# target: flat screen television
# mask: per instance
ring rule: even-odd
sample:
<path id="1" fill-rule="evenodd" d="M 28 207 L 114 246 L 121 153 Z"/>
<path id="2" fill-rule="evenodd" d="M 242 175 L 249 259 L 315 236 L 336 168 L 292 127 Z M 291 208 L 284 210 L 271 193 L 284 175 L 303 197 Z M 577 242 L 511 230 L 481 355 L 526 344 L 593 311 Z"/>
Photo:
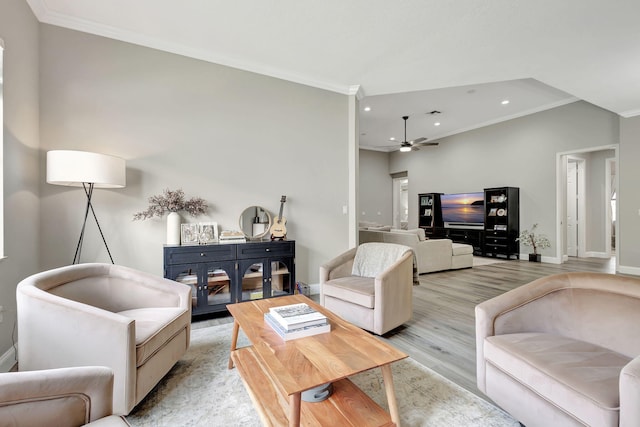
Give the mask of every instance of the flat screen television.
<path id="1" fill-rule="evenodd" d="M 445 227 L 452 228 L 474 228 L 482 229 L 484 224 L 484 192 L 473 192 L 469 193 L 445 194 L 441 195 L 441 199 L 442 217 Z"/>

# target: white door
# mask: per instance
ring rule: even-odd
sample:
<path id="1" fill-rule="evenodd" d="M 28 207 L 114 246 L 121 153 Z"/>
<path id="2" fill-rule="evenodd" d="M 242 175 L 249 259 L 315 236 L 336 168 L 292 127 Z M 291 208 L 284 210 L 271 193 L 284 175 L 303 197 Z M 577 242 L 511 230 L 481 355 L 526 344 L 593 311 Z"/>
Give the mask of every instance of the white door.
<path id="1" fill-rule="evenodd" d="M 578 181 L 577 176 L 578 170 L 576 162 L 570 160 L 567 165 L 567 256 L 578 256 Z"/>

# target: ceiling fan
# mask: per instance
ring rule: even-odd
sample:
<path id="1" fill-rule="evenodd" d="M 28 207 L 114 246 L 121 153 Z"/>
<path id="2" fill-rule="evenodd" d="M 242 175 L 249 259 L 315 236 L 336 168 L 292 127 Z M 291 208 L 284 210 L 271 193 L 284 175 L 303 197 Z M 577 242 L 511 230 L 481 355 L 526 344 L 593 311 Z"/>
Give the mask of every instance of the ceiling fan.
<path id="1" fill-rule="evenodd" d="M 400 148 L 399 146 L 400 151 L 404 152 L 413 151 L 418 151 L 420 146 L 436 146 L 440 144 L 436 142 L 427 142 L 427 137 L 421 137 L 407 142 L 406 133 L 406 127 L 409 116 L 403 116 L 402 118 L 404 121 L 404 140 L 400 144 Z M 389 147 L 396 148 L 398 145 L 388 146 Z"/>

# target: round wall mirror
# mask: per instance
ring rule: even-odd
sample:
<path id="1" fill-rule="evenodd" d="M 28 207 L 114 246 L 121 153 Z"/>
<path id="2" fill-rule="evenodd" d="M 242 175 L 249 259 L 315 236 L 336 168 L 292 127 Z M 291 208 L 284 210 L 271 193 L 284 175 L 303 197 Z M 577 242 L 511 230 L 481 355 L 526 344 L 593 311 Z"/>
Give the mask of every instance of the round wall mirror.
<path id="1" fill-rule="evenodd" d="M 270 230 L 272 223 L 272 218 L 269 212 L 260 206 L 250 206 L 243 211 L 239 219 L 239 225 L 240 229 L 246 237 L 247 239 L 256 240 L 263 238 Z"/>

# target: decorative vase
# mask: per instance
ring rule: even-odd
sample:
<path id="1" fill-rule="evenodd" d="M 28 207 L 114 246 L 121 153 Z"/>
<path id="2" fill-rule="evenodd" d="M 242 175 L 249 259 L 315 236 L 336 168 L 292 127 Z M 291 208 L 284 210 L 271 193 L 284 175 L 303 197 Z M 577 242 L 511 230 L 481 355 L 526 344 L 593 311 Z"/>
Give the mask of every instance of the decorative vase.
<path id="1" fill-rule="evenodd" d="M 180 245 L 180 231 L 181 219 L 180 215 L 176 212 L 170 212 L 167 217 L 167 239 L 166 243 L 169 245 Z"/>
<path id="2" fill-rule="evenodd" d="M 541 262 L 541 254 L 529 254 L 529 261 L 532 262 Z"/>

